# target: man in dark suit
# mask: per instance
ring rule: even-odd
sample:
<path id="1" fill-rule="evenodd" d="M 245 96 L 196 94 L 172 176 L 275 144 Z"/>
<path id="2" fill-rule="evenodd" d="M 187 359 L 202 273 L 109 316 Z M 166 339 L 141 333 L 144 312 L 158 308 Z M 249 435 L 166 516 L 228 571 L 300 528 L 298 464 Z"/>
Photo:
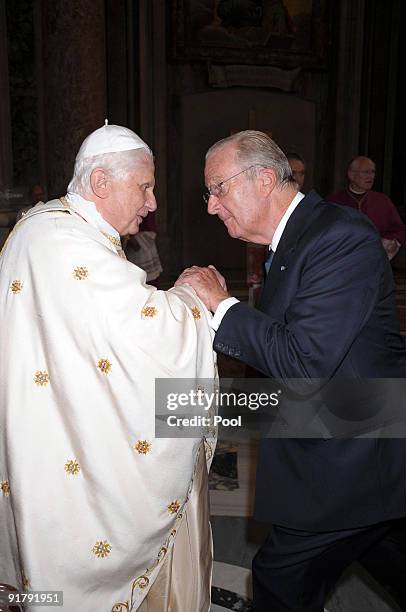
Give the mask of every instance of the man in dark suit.
<path id="1" fill-rule="evenodd" d="M 395 303 L 392 273 L 378 235 L 370 222 L 356 211 L 325 202 L 314 190 L 305 197 L 298 190 L 286 157 L 273 141 L 261 132 L 244 131 L 216 143 L 206 155 L 205 177 L 208 212 L 219 216 L 232 237 L 270 246 L 266 278 L 258 310 L 229 297 L 223 277 L 213 268 L 189 268 L 177 281 L 191 284 L 214 315 L 212 326 L 216 329 L 214 347 L 217 351 L 241 360 L 272 379 L 322 379 L 334 382 L 340 378 L 406 378 L 406 346 L 400 335 Z M 256 499 L 256 517 L 272 523 L 272 531 L 253 561 L 254 607 L 257 612 L 320 612 L 331 588 L 347 566 L 387 536 L 395 520 L 406 516 L 406 442 L 402 439 L 384 439 L 377 436 L 344 439 L 320 437 L 316 439 L 263 439 L 259 450 Z M 344 405 L 343 412 L 356 412 L 357 406 Z"/>

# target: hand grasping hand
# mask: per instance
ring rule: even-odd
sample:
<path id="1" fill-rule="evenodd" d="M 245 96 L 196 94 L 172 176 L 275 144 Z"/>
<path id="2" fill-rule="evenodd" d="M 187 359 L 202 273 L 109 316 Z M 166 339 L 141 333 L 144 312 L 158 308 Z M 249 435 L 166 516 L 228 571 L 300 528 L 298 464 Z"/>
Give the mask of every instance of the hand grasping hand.
<path id="1" fill-rule="evenodd" d="M 215 312 L 219 303 L 230 296 L 228 292 L 224 277 L 218 272 L 214 266 L 205 267 L 192 266 L 191 268 L 187 268 L 179 277 L 175 284 L 177 286 L 183 284 L 187 284 L 193 287 L 199 297 L 210 311 Z"/>
<path id="2" fill-rule="evenodd" d="M 220 284 L 224 290 L 225 291 L 227 292 L 228 291 L 225 279 L 215 267 L 216 266 L 210 265 L 209 264 L 208 268 L 214 271 Z"/>

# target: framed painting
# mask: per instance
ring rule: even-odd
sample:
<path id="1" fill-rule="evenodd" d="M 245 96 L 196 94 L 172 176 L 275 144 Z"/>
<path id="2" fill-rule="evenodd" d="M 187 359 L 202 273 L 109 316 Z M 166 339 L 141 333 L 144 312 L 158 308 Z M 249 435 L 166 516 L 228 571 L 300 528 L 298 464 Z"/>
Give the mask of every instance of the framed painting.
<path id="1" fill-rule="evenodd" d="M 208 61 L 213 63 L 271 65 L 290 68 L 298 66 L 307 66 L 322 67 L 326 64 L 329 33 L 329 14 L 327 0 L 172 0 L 173 20 L 172 53 L 175 60 L 184 62 L 195 61 Z"/>

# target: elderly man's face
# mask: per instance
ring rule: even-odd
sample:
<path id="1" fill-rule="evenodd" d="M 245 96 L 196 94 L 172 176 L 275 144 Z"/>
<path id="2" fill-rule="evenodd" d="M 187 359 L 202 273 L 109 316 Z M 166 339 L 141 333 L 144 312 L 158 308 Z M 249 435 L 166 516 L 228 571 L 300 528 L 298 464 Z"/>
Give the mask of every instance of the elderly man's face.
<path id="1" fill-rule="evenodd" d="M 292 159 L 288 159 L 292 171 L 292 175 L 299 187 L 299 190 L 302 190 L 304 182 L 305 176 L 305 168 L 304 164 L 300 160 L 291 158 Z"/>
<path id="2" fill-rule="evenodd" d="M 372 188 L 375 178 L 375 165 L 373 161 L 366 157 L 359 157 L 354 159 L 349 168 L 348 173 L 349 184 L 352 189 L 359 192 L 364 192 L 369 190 Z"/>
<path id="3" fill-rule="evenodd" d="M 106 219 L 122 235 L 138 233 L 140 224 L 149 212 L 155 211 L 157 207 L 155 197 L 153 192 L 155 184 L 154 171 L 154 164 L 152 158 L 145 154 L 137 162 L 133 172 L 124 180 L 112 180 L 112 197 L 113 205 L 110 209 L 110 219 Z"/>
<path id="4" fill-rule="evenodd" d="M 31 187 L 30 193 L 30 197 L 32 204 L 36 204 L 41 201 L 44 201 L 45 197 L 44 191 L 41 185 L 37 184 L 36 184 Z"/>
<path id="5" fill-rule="evenodd" d="M 216 215 L 223 221 L 231 237 L 254 242 L 259 240 L 258 233 L 263 221 L 263 202 L 258 187 L 258 179 L 249 177 L 246 172 L 242 172 L 250 164 L 242 165 L 234 159 L 234 144 L 227 144 L 216 151 L 206 160 L 205 175 L 205 183 L 209 190 L 215 188 L 219 183 L 224 182 L 223 192 L 219 196 L 211 195 L 208 201 L 208 214 Z M 230 180 L 226 180 L 240 173 Z"/>

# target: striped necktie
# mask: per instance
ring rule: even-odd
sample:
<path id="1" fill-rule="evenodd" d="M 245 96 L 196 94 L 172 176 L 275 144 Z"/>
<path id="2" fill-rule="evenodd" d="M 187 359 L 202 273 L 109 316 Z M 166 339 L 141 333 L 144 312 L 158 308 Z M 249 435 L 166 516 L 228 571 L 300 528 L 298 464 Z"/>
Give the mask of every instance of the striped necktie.
<path id="1" fill-rule="evenodd" d="M 274 254 L 274 251 L 270 248 L 269 247 L 264 264 L 265 268 L 265 275 L 267 276 L 269 273 L 270 267 L 271 267 Z"/>

